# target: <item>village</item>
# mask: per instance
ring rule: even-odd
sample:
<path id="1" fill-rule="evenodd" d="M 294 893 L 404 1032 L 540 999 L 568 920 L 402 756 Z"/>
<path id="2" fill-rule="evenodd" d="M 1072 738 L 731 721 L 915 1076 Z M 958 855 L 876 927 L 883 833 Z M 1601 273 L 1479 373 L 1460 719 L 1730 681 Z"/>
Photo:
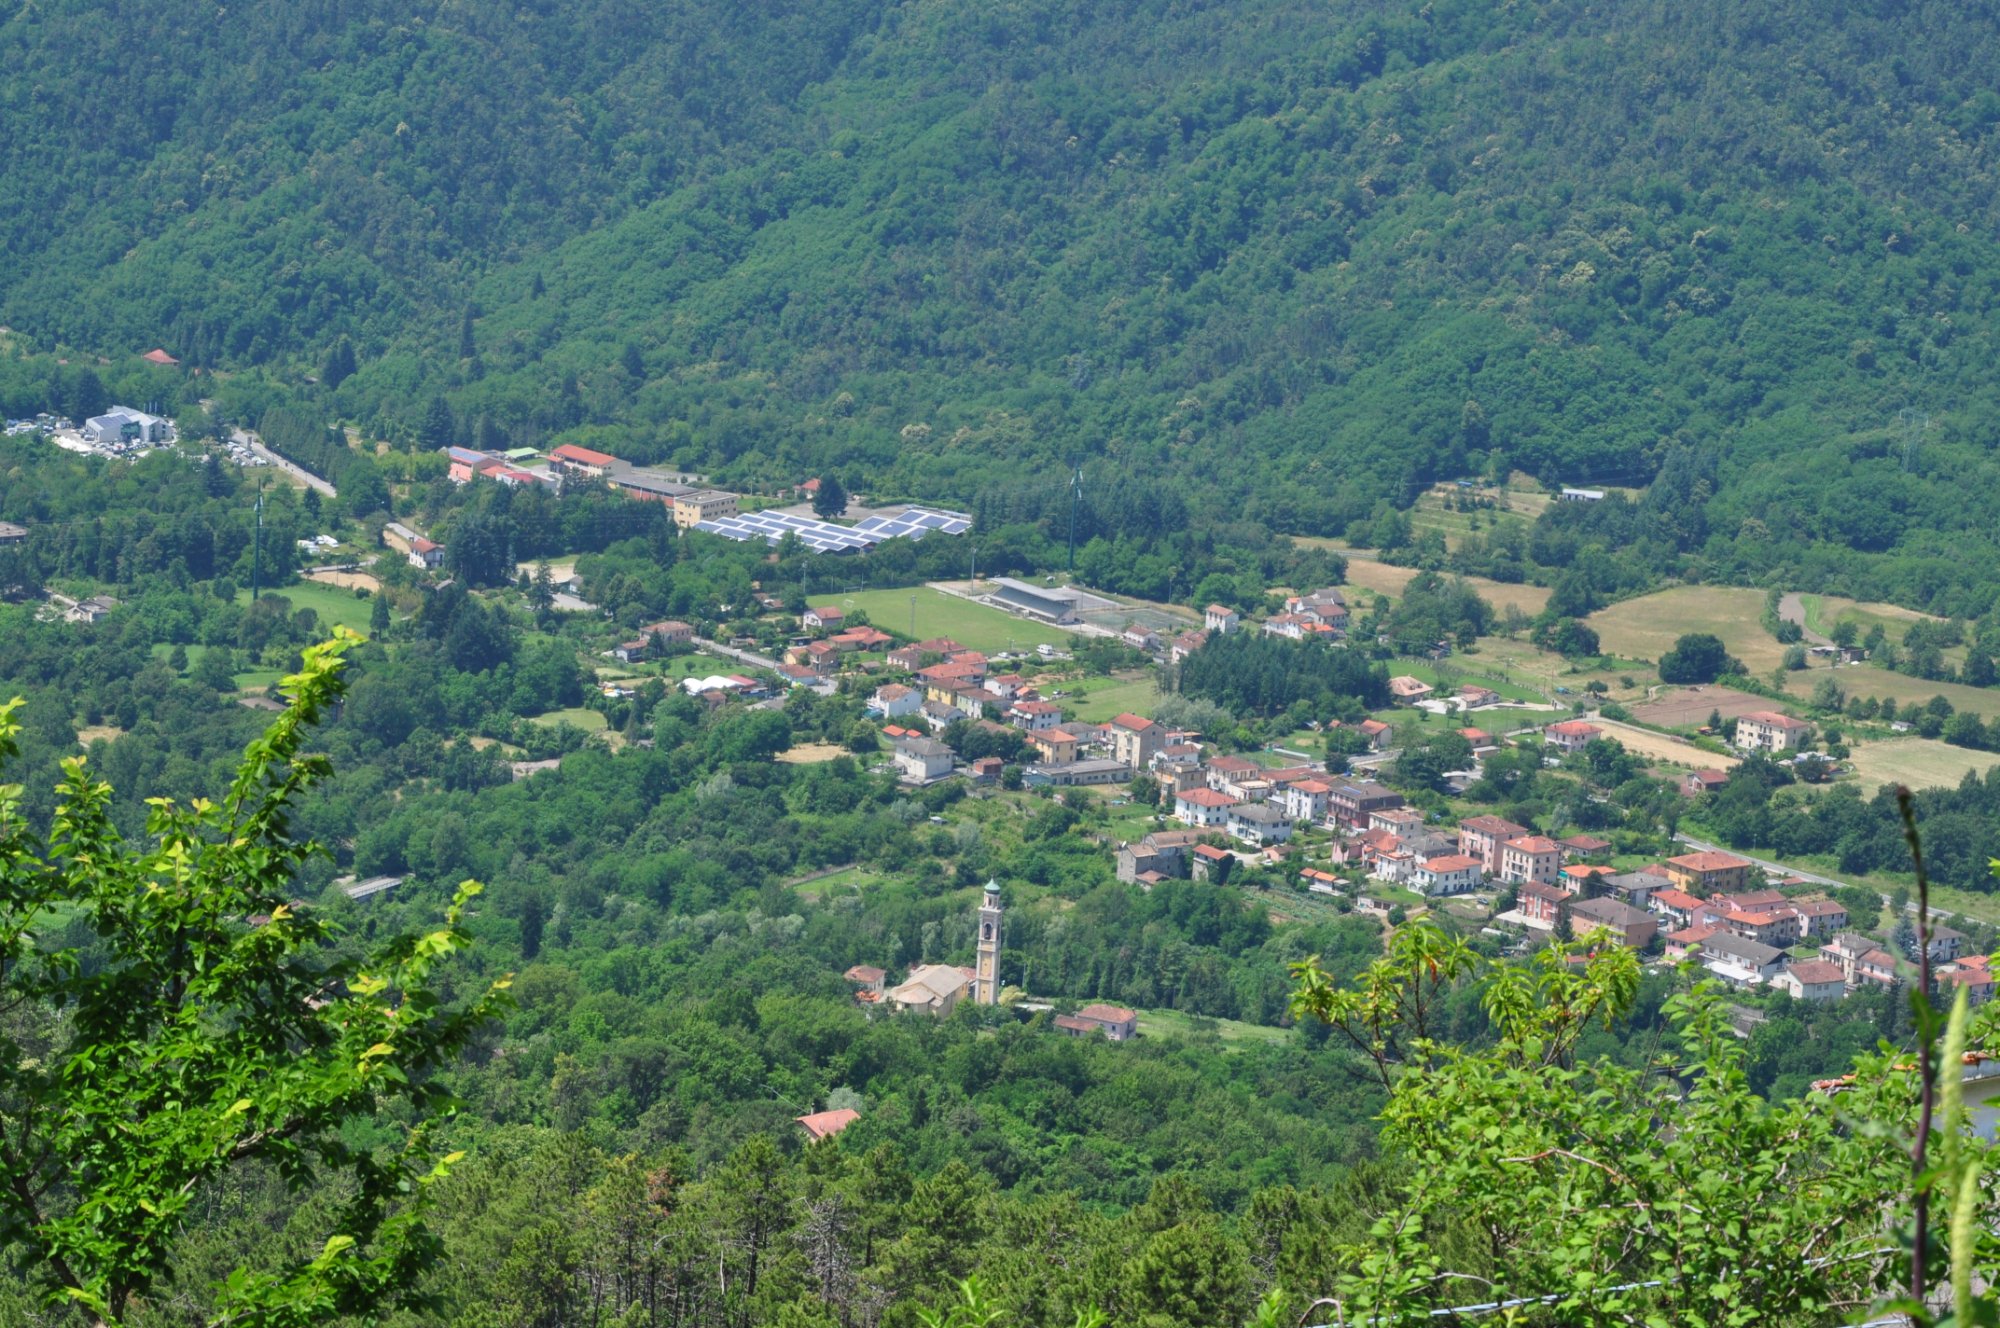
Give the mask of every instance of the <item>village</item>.
<path id="1" fill-rule="evenodd" d="M 1303 893 L 1394 924 L 1442 909 L 1516 953 L 1551 940 L 1631 949 L 1656 966 L 1691 963 L 1736 988 L 1776 990 L 1802 1001 L 1826 1001 L 1910 981 L 1911 959 L 1873 913 L 1858 918 L 1827 893 L 1826 884 L 1704 845 L 1642 861 L 1618 854 L 1611 838 L 1517 823 L 1492 814 L 1426 812 L 1378 776 L 1396 754 L 1396 715 L 1327 726 L 1360 754 L 1334 763 L 1295 751 L 1223 752 L 1205 736 L 1130 711 L 1085 723 L 1031 672 L 1044 660 L 996 659 L 945 636 L 904 643 L 828 604 L 807 607 L 781 670 L 787 683 L 821 688 L 893 674 L 866 693 L 900 781 L 914 789 L 960 779 L 977 788 L 1019 787 L 1045 797 L 1143 799 L 1156 827 L 1113 846 L 1118 879 L 1146 891 L 1171 878 L 1225 885 L 1239 868 L 1277 868 Z M 1394 710 L 1438 717 L 1470 746 L 1471 767 L 1446 773 L 1447 788 L 1462 792 L 1491 754 L 1526 744 L 1553 768 L 1597 743 L 1618 743 L 1617 727 L 1505 700 L 1491 688 L 1469 683 L 1446 692 L 1411 675 L 1390 679 Z M 1171 667 L 1215 634 L 1250 630 L 1339 641 L 1350 615 L 1341 589 L 1287 596 L 1281 611 L 1254 625 L 1220 604 L 1207 607 L 1203 625 L 1169 637 L 1134 631 L 1123 643 Z M 865 965 L 846 974 L 866 1006 L 947 1015 L 961 998 L 996 1004 L 985 946 L 1000 936 L 997 896 L 988 891 L 979 970 L 924 963 L 898 982 Z M 1934 924 L 1929 937 L 1935 981 L 1945 996 L 1962 987 L 1976 1006 L 1993 998 L 1991 965 L 1955 927 Z M 1814 726 L 1776 709 L 1737 714 L 1731 743 L 1739 753 L 1790 762 L 1807 746 Z M 1073 1035 L 1131 1036 L 1135 1012 L 1102 1005 L 1059 1018 Z M 994 597 L 1013 610 L 1061 622 L 1064 600 L 1018 584 L 996 586 Z M 991 755 L 963 759 L 945 736 L 968 731 L 1021 742 L 1019 764 Z M 1729 770 L 1706 765 L 1681 772 L 1676 787 L 1691 806 L 1728 786 Z M 658 625 L 679 640 L 686 624 Z"/>
<path id="2" fill-rule="evenodd" d="M 1828 893 L 1835 880 L 1737 856 L 1684 836 L 1652 844 L 1496 815 L 1467 800 L 1491 757 L 1528 751 L 1556 773 L 1609 748 L 1671 782 L 1692 812 L 1728 787 L 1737 761 L 1750 756 L 1784 765 L 1805 783 L 1831 778 L 1842 750 L 1777 701 L 1724 688 L 1653 689 L 1629 707 L 1604 704 L 1604 687 L 1512 686 L 1462 676 L 1448 639 L 1391 663 L 1387 707 L 1345 719 L 1312 719 L 1296 733 L 1254 748 L 1151 713 L 1182 664 L 1211 641 L 1238 633 L 1385 654 L 1376 626 L 1384 599 L 1352 585 L 1273 593 L 1259 614 L 1212 602 L 1200 611 L 1133 604 L 1057 578 L 990 577 L 912 589 L 906 631 L 896 589 L 790 602 L 759 591 L 750 624 L 662 618 L 618 631 L 597 651 L 600 701 L 616 706 L 653 675 L 706 704 L 782 707 L 792 691 L 859 698 L 884 747 L 880 770 L 914 791 L 960 781 L 976 797 L 1036 798 L 1117 810 L 1116 832 L 1103 841 L 1119 881 L 1145 892 L 1170 879 L 1225 887 L 1238 875 L 1280 880 L 1301 898 L 1394 927 L 1430 914 L 1515 955 L 1550 941 L 1629 947 L 1654 965 L 1694 964 L 1728 983 L 1822 1002 L 1910 981 L 1909 944 L 1882 910 L 1858 916 Z M 834 559 L 897 538 L 966 535 L 970 516 L 915 504 L 876 508 L 840 525 L 814 477 L 775 497 L 791 509 L 710 486 L 702 476 L 641 466 L 572 443 L 541 451 L 444 448 L 451 482 L 551 489 L 589 482 L 666 509 L 681 532 L 799 547 Z M 865 964 L 847 974 L 872 1009 L 949 1014 L 961 999 L 998 1005 L 999 916 L 981 916 L 994 941 L 991 971 L 925 962 L 896 981 Z M 1993 997 L 1991 968 L 1954 927 L 1938 925 L 1929 944 L 1939 986 L 1964 988 L 1975 1005 Z M 1448 733 L 1465 758 L 1420 799 L 1391 776 L 1406 745 Z M 380 526 L 380 542 L 432 584 L 450 579 L 447 545 L 400 519 Z M 145 447 L 160 422 L 122 409 L 75 432 L 92 447 Z M 1053 1016 L 1066 1033 L 1131 1037 L 1138 1014 L 1109 1005 Z M 920 635 L 917 590 L 977 625 L 972 643 L 945 632 Z M 118 607 L 105 596 L 54 601 L 52 612 L 87 623 Z M 1086 640 L 1112 647 L 1123 661 L 1107 674 L 1072 659 Z M 550 607 L 585 621 L 602 612 L 562 582 Z M 323 533 L 298 541 L 306 556 L 331 555 L 341 542 Z M 1836 668 L 1861 657 L 1853 646 L 1815 645 Z M 513 761 L 517 779 L 560 764 L 547 757 Z M 1565 488 L 1555 502 L 1595 503 L 1598 491 Z M 1032 994 L 1014 989 L 1005 999 L 1032 1011 Z M 0 526 L 0 541 L 23 539 L 26 529 Z M 1106 714 L 1101 697 L 1130 702 Z"/>

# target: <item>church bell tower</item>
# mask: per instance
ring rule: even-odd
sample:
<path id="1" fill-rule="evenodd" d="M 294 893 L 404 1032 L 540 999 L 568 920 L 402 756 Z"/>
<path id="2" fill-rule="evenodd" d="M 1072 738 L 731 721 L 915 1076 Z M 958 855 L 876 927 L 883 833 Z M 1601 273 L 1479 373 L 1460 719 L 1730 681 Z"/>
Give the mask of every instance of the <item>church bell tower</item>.
<path id="1" fill-rule="evenodd" d="M 977 1004 L 998 1005 L 1001 989 L 999 962 L 1003 939 L 1003 921 L 999 887 L 995 879 L 986 884 L 979 912 L 979 929 L 974 999 Z"/>

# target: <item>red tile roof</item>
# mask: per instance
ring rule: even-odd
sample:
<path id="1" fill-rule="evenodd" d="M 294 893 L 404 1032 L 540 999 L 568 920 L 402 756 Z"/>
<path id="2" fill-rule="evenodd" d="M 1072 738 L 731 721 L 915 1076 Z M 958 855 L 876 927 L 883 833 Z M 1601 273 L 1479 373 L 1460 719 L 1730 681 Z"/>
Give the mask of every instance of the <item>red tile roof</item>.
<path id="1" fill-rule="evenodd" d="M 822 1140 L 838 1133 L 860 1118 L 858 1112 L 849 1108 L 843 1108 L 794 1118 L 814 1141 Z"/>
<path id="2" fill-rule="evenodd" d="M 1705 850 L 1668 859 L 1669 864 L 1690 872 L 1703 873 L 1752 866 L 1748 861 L 1725 852 Z"/>
<path id="3" fill-rule="evenodd" d="M 552 459 L 574 462 L 578 464 L 599 467 L 614 465 L 618 462 L 618 458 L 604 453 L 588 449 L 572 444 L 564 444 L 552 450 L 549 454 Z"/>

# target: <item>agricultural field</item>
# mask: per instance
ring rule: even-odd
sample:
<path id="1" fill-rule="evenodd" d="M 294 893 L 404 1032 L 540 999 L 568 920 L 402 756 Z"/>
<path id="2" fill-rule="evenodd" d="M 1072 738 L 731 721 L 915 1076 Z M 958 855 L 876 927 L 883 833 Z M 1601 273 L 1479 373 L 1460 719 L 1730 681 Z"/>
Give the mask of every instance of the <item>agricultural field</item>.
<path id="1" fill-rule="evenodd" d="M 786 883 L 803 900 L 816 901 L 830 897 L 859 895 L 865 888 L 880 884 L 887 878 L 865 867 L 851 866 L 820 874 L 812 874 Z"/>
<path id="2" fill-rule="evenodd" d="M 1168 1009 L 1138 1011 L 1138 1035 L 1142 1038 L 1178 1039 L 1183 1041 L 1215 1037 L 1225 1046 L 1256 1043 L 1283 1044 L 1292 1036 L 1288 1030 L 1219 1018 L 1210 1018 Z"/>
<path id="3" fill-rule="evenodd" d="M 607 727 L 607 719 L 601 712 L 581 707 L 574 707 L 547 712 L 532 718 L 531 722 L 541 726 L 553 727 L 564 724 L 589 732 L 601 732 Z"/>
<path id="4" fill-rule="evenodd" d="M 1642 723 L 1665 728 L 1698 728 L 1706 724 L 1713 714 L 1727 720 L 1758 711 L 1772 709 L 1773 703 L 1768 698 L 1722 686 L 1705 685 L 1666 689 L 1656 699 L 1630 707 L 1632 715 Z"/>
<path id="5" fill-rule="evenodd" d="M 294 612 L 306 608 L 313 608 L 323 626 L 342 625 L 365 634 L 371 617 L 372 599 L 357 598 L 352 590 L 314 583 L 302 583 L 267 592 L 267 596 L 274 595 L 289 601 Z M 237 602 L 247 604 L 249 600 L 249 590 L 238 591 Z"/>
<path id="6" fill-rule="evenodd" d="M 1455 655 L 1445 662 L 1463 672 L 1463 680 L 1510 684 L 1532 694 L 1532 700 L 1546 697 L 1556 705 L 1586 698 L 1588 684 L 1599 681 L 1607 689 L 1604 698 L 1631 705 L 1645 700 L 1648 687 L 1657 683 L 1650 665 L 1614 657 L 1584 662 L 1572 662 L 1556 654 L 1539 649 L 1524 638 L 1492 636 L 1480 638 L 1476 652 Z"/>
<path id="7" fill-rule="evenodd" d="M 1862 637 L 1873 628 L 1880 625 L 1891 641 L 1900 644 L 1903 634 L 1911 624 L 1922 621 L 1942 621 L 1933 616 L 1891 604 L 1862 602 L 1835 596 L 1804 594 L 1799 597 L 1804 613 L 1804 627 L 1811 633 L 1827 636 L 1840 621 L 1853 621 Z"/>
<path id="8" fill-rule="evenodd" d="M 1131 712 L 1147 716 L 1163 697 L 1152 670 L 1122 672 L 1114 677 L 1097 677 L 1060 684 L 1058 689 L 1065 693 L 1059 704 L 1074 711 L 1075 718 L 1085 723 L 1102 723 L 1122 713 Z"/>
<path id="9" fill-rule="evenodd" d="M 795 745 L 776 755 L 774 759 L 779 762 L 790 764 L 817 764 L 833 760 L 845 755 L 853 755 L 846 748 L 836 744 L 824 743 L 808 743 Z"/>
<path id="10" fill-rule="evenodd" d="M 1355 590 L 1397 598 L 1412 579 L 1419 574 L 1418 569 L 1394 566 L 1357 553 L 1349 553 L 1336 541 L 1299 536 L 1296 542 L 1303 545 L 1332 548 L 1343 552 L 1348 561 L 1347 586 Z M 1545 608 L 1551 592 L 1548 588 L 1529 585 L 1504 583 L 1477 576 L 1463 576 L 1463 580 L 1501 614 L 1511 603 L 1532 618 Z"/>
<path id="11" fill-rule="evenodd" d="M 1672 736 L 1602 718 L 1590 720 L 1604 729 L 1607 737 L 1614 738 L 1631 753 L 1653 762 L 1693 769 L 1727 769 L 1739 763 L 1740 757 L 1707 751 Z"/>
<path id="12" fill-rule="evenodd" d="M 371 594 L 381 591 L 381 583 L 374 575 L 366 573 L 339 571 L 317 571 L 303 574 L 303 579 L 310 583 L 346 590 L 351 594 L 354 589 L 366 590 Z"/>
<path id="13" fill-rule="evenodd" d="M 1851 765 L 1864 788 L 1871 789 L 1887 783 L 1902 783 L 1914 788 L 1956 786 L 1969 769 L 1983 773 L 2000 763 L 2000 754 L 1976 751 L 1920 737 L 1898 737 L 1882 741 L 1861 743 L 1852 748 Z"/>
<path id="14" fill-rule="evenodd" d="M 864 611 L 872 624 L 886 631 L 915 634 L 918 638 L 949 637 L 974 650 L 990 653 L 1034 648 L 1037 644 L 1066 645 L 1072 633 L 1062 629 L 1031 621 L 976 602 L 960 599 L 927 587 L 905 589 L 858 591 L 845 594 L 811 596 L 810 602 L 817 605 L 834 604 L 846 611 Z M 912 599 L 916 603 L 912 628 Z"/>
<path id="15" fill-rule="evenodd" d="M 1922 704 L 1934 696 L 1943 696 L 1958 710 L 1966 710 L 1988 719 L 2000 715 L 2000 689 L 1983 689 L 1950 682 L 1929 681 L 1863 663 L 1842 666 L 1830 672 L 1848 696 L 1894 698 L 1900 708 L 1907 703 Z M 1810 668 L 1787 676 L 1786 689 L 1791 695 L 1808 697 L 1829 672 L 1827 668 Z"/>
<path id="16" fill-rule="evenodd" d="M 1761 624 L 1766 595 L 1755 589 L 1684 585 L 1624 601 L 1590 615 L 1586 622 L 1598 632 L 1603 650 L 1623 658 L 1659 661 L 1683 634 L 1706 632 L 1721 638 L 1729 652 L 1744 663 L 1750 672 L 1763 675 L 1782 665 L 1785 648 Z"/>

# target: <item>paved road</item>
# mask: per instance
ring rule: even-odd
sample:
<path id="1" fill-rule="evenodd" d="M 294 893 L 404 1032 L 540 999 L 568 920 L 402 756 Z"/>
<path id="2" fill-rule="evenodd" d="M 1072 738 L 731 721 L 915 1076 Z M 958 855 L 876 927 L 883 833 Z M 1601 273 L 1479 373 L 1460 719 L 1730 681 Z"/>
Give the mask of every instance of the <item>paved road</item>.
<path id="1" fill-rule="evenodd" d="M 1829 638 L 1808 628 L 1806 624 L 1806 615 L 1801 593 L 1788 593 L 1780 598 L 1779 615 L 1781 620 L 1795 623 L 1802 629 L 1806 643 L 1818 645 L 1832 644 Z"/>
<path id="2" fill-rule="evenodd" d="M 1773 861 L 1754 857 L 1720 845 L 1695 839 L 1685 834 L 1676 834 L 1675 839 L 1695 851 L 1714 851 L 1730 853 L 1767 870 L 1797 877 L 1810 882 L 1832 886 L 1846 886 L 1852 883 L 1806 871 Z M 1930 911 L 1933 919 L 1946 919 L 1954 915 L 1952 910 L 1934 905 Z M 1917 905 L 1912 901 L 1904 910 L 1914 914 Z M 1886 904 L 1892 897 L 1887 894 L 1878 895 Z"/>
<path id="3" fill-rule="evenodd" d="M 337 497 L 337 492 L 334 485 L 288 460 L 268 448 L 257 436 L 239 428 L 231 433 L 232 441 L 247 447 L 271 465 L 298 479 L 327 497 Z"/>
<path id="4" fill-rule="evenodd" d="M 779 661 L 744 650 L 710 641 L 697 639 L 693 644 L 701 652 L 722 656 L 751 666 L 775 670 L 779 667 Z"/>

